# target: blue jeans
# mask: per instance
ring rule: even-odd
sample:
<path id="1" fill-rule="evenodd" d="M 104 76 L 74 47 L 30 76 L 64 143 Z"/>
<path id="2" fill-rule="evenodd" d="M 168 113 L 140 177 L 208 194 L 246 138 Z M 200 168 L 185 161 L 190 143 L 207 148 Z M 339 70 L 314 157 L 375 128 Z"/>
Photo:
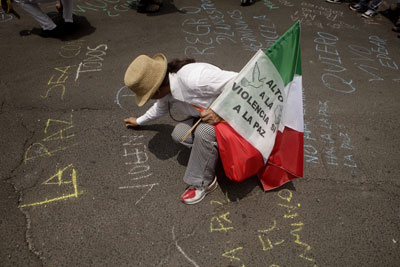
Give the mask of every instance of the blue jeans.
<path id="1" fill-rule="evenodd" d="M 376 12 L 378 10 L 379 6 L 382 2 L 382 0 L 373 0 L 371 4 L 370 5 L 369 4 L 370 1 L 368 0 L 362 0 L 358 3 L 360 6 L 361 7 L 367 9 L 369 5 L 369 9 L 370 9 Z"/>

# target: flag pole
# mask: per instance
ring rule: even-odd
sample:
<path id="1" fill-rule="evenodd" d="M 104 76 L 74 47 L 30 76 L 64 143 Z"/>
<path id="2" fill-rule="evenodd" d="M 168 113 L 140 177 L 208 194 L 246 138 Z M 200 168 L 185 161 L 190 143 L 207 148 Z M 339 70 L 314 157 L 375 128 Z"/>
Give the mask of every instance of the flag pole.
<path id="1" fill-rule="evenodd" d="M 186 139 L 196 127 L 200 122 L 202 120 L 200 117 L 199 119 L 192 127 L 185 135 L 181 140 L 181 142 L 184 142 Z"/>

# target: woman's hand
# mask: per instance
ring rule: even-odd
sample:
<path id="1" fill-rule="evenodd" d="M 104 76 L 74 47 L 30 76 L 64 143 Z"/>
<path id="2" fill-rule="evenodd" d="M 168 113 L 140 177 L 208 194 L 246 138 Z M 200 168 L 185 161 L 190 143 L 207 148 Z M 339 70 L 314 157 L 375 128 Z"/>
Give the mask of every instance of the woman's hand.
<path id="1" fill-rule="evenodd" d="M 140 125 L 137 122 L 137 118 L 134 117 L 130 117 L 125 119 L 124 120 L 126 127 L 136 127 Z"/>
<path id="2" fill-rule="evenodd" d="M 210 109 L 206 110 L 205 110 L 200 113 L 201 120 L 211 125 L 214 125 L 222 121 L 222 118 L 212 110 Z"/>

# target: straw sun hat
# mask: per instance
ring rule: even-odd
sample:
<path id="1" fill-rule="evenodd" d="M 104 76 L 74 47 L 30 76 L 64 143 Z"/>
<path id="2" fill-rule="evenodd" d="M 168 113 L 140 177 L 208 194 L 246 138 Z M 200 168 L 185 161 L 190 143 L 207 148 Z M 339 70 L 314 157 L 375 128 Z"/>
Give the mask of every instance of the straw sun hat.
<path id="1" fill-rule="evenodd" d="M 136 58 L 130 65 L 127 69 L 125 75 L 124 79 L 125 85 L 131 89 L 135 93 L 136 97 L 136 102 L 138 106 L 143 106 L 155 93 L 159 88 L 165 76 L 167 69 L 167 60 L 165 56 L 161 53 L 155 55 L 151 58 L 145 55 L 141 55 Z"/>

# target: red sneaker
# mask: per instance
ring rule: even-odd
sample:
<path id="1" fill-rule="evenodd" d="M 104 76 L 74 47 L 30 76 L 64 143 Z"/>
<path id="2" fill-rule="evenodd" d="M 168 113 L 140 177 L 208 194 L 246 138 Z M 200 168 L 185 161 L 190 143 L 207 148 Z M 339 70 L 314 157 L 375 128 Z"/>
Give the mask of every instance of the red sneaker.
<path id="1" fill-rule="evenodd" d="M 205 196 L 209 193 L 213 191 L 218 187 L 217 178 L 216 176 L 211 183 L 206 187 L 202 186 L 189 186 L 181 196 L 181 201 L 184 203 L 189 205 L 198 203 L 203 200 Z"/>

